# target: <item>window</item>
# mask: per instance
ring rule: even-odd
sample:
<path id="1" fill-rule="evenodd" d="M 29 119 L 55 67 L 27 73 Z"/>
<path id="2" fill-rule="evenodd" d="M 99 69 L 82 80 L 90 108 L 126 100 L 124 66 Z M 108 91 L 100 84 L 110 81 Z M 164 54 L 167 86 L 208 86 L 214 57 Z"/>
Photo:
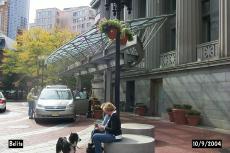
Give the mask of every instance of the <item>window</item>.
<path id="1" fill-rule="evenodd" d="M 176 28 L 172 28 L 170 32 L 170 49 L 171 51 L 176 49 Z"/>
<path id="2" fill-rule="evenodd" d="M 86 27 L 85 26 L 85 24 L 82 24 L 82 28 Z"/>
<path id="3" fill-rule="evenodd" d="M 75 19 L 73 19 L 73 23 L 76 23 L 77 20 Z"/>
<path id="4" fill-rule="evenodd" d="M 77 14 L 77 12 L 75 12 L 74 11 L 73 16 L 76 16 Z"/>
<path id="5" fill-rule="evenodd" d="M 89 21 L 87 24 L 87 27 L 90 27 L 91 25 L 91 23 Z"/>
<path id="6" fill-rule="evenodd" d="M 146 17 L 146 0 L 141 0 L 143 1 L 139 1 L 139 12 L 140 10 L 138 18 L 142 18 Z"/>
<path id="7" fill-rule="evenodd" d="M 202 43 L 211 41 L 211 29 L 210 14 L 210 0 L 203 0 L 202 3 Z"/>

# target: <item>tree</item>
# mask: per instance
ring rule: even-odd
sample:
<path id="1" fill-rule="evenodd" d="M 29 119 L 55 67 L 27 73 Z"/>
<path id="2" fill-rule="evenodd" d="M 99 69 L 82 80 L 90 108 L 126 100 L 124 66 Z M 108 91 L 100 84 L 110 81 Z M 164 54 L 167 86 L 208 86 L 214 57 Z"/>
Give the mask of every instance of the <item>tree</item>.
<path id="1" fill-rule="evenodd" d="M 16 51 L 4 51 L 4 55 L 3 66 L 2 64 L 4 74 L 14 73 L 24 75 L 31 77 L 35 80 L 41 79 L 41 74 L 44 73 L 44 82 L 49 83 L 59 79 L 57 73 L 59 69 L 63 67 L 63 65 L 53 65 L 49 66 L 44 69 L 44 64 L 40 64 L 45 61 L 38 57 L 46 57 L 52 53 L 56 49 L 65 43 L 73 38 L 75 34 L 63 29 L 56 28 L 49 32 L 44 30 L 40 28 L 33 28 L 27 31 L 23 31 L 23 33 L 17 37 Z"/>

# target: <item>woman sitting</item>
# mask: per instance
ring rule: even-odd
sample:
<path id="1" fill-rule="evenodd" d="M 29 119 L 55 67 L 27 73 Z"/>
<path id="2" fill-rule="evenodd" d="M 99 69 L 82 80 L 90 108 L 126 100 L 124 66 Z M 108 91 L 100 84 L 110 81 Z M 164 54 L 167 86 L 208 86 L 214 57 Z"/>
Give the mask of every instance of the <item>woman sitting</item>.
<path id="1" fill-rule="evenodd" d="M 105 132 L 98 129 L 98 125 L 101 125 L 105 127 L 107 124 L 110 118 L 110 116 L 109 115 L 104 113 L 103 117 L 104 115 L 103 120 L 101 124 L 97 123 L 95 125 L 95 129 L 92 131 L 91 136 L 91 140 L 92 138 L 95 133 L 103 133 Z M 102 103 L 100 107 L 103 111 L 103 107 L 104 107 L 106 103 Z"/>
<path id="2" fill-rule="evenodd" d="M 117 114 L 116 109 L 116 107 L 111 103 L 109 102 L 105 104 L 103 108 L 104 113 L 110 116 L 110 118 L 108 122 L 105 126 L 99 125 L 95 128 L 101 131 L 105 131 L 102 133 L 95 133 L 93 136 L 93 142 L 95 146 L 95 153 L 102 153 L 101 147 L 101 143 L 109 143 L 114 142 L 121 141 L 122 137 L 121 127 L 121 123 L 120 119 Z"/>

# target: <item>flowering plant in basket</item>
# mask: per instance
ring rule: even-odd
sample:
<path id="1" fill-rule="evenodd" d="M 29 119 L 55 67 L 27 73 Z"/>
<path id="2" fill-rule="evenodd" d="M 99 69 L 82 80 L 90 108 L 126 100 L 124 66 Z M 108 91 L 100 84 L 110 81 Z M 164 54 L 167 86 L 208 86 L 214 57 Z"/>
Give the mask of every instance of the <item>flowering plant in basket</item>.
<path id="1" fill-rule="evenodd" d="M 115 19 L 113 20 L 105 20 L 107 19 L 103 20 L 99 23 L 99 29 L 101 32 L 106 34 L 109 38 L 113 40 L 114 39 L 116 38 L 117 32 L 120 32 L 121 30 L 121 23 L 120 21 Z"/>

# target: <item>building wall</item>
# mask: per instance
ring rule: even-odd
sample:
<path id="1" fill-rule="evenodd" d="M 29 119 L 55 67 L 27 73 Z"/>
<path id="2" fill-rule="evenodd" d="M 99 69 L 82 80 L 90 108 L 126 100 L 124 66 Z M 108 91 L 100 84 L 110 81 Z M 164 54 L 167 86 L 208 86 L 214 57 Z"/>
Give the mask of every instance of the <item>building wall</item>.
<path id="1" fill-rule="evenodd" d="M 230 116 L 229 112 L 230 108 L 230 70 L 229 66 L 221 66 L 223 67 L 218 67 L 194 70 L 187 71 L 170 74 L 163 78 L 164 101 L 165 103 L 164 105 L 165 109 L 173 104 L 191 104 L 194 108 L 201 111 L 203 124 L 221 128 L 226 129 L 230 129 Z"/>
<path id="2" fill-rule="evenodd" d="M 135 80 L 135 103 L 143 103 L 147 105 L 148 107 L 150 103 L 150 80 L 142 79 L 140 80 Z"/>
<path id="3" fill-rule="evenodd" d="M 36 16 L 35 23 L 34 27 L 39 27 L 49 31 L 58 26 L 59 22 L 59 18 L 60 10 L 56 8 L 47 8 L 45 9 L 40 9 L 36 10 Z"/>
<path id="4" fill-rule="evenodd" d="M 0 5 L 0 31 L 5 35 L 9 34 L 8 33 L 7 29 L 8 31 L 8 3 L 3 1 Z"/>
<path id="5" fill-rule="evenodd" d="M 89 30 L 94 24 L 95 16 L 96 14 L 94 10 L 87 6 L 81 6 L 83 7 L 79 7 L 67 8 L 62 11 L 64 17 L 61 18 L 62 26 L 62 27 L 66 27 L 70 30 L 74 32 L 83 33 Z"/>
<path id="6" fill-rule="evenodd" d="M 18 31 L 19 30 L 23 29 L 27 29 L 28 28 L 29 12 L 29 7 L 30 1 L 28 0 L 8 0 L 9 5 L 9 9 L 8 32 L 8 36 L 13 39 L 15 39 Z"/>

